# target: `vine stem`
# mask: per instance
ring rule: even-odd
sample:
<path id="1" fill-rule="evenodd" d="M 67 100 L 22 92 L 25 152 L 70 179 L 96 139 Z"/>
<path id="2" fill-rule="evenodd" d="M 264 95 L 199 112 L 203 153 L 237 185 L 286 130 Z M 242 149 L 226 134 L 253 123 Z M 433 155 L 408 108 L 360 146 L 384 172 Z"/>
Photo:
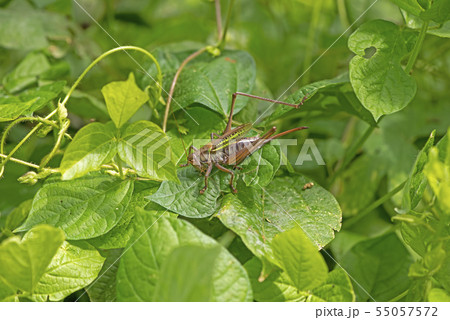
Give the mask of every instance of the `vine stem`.
<path id="1" fill-rule="evenodd" d="M 26 161 L 11 157 L 9 155 L 5 155 L 1 153 L 0 152 L 0 157 L 5 159 L 9 157 L 9 159 L 10 161 L 18 163 L 32 168 L 39 169 L 39 166 L 37 165 Z"/>
<path id="2" fill-rule="evenodd" d="M 36 125 L 36 126 L 32 128 L 28 134 L 17 144 L 0 165 L 0 177 L 3 176 L 5 165 L 11 158 L 18 149 L 43 125 L 42 121 Z M 44 120 L 47 120 L 57 113 L 58 109 L 56 109 L 53 111 L 44 118 Z M 2 136 L 2 140 L 3 142 L 3 138 Z"/>
<path id="3" fill-rule="evenodd" d="M 176 72 L 176 73 L 172 81 L 170 89 L 168 95 L 164 116 L 162 130 L 163 128 L 163 132 L 166 132 L 167 127 L 167 123 L 170 109 L 171 101 L 172 103 L 173 98 L 172 98 L 177 81 L 181 72 L 188 62 L 189 62 L 207 50 L 207 47 L 204 47 L 188 56 L 181 64 Z"/>
<path id="4" fill-rule="evenodd" d="M 417 59 L 419 53 L 421 49 L 424 39 L 425 38 L 429 23 L 429 21 L 428 20 L 423 22 L 419 35 L 419 36 L 414 46 L 411 56 L 410 56 L 405 69 L 405 72 L 409 74 L 412 70 Z"/>
<path id="5" fill-rule="evenodd" d="M 226 40 L 226 37 L 230 20 L 231 18 L 231 14 L 234 3 L 234 0 L 230 0 L 229 3 L 226 19 L 224 28 L 218 44 L 219 45 L 215 46 L 221 50 L 224 48 Z"/>
<path id="6" fill-rule="evenodd" d="M 104 53 L 98 57 L 85 69 L 72 86 L 67 93 L 64 99 L 61 103 L 58 103 L 58 108 L 54 110 L 44 118 L 20 141 L 6 157 L 4 161 L 0 165 L 0 177 L 3 175 L 6 162 L 10 160 L 12 156 L 44 123 L 58 112 L 60 105 L 64 107 L 73 92 L 87 73 L 100 61 L 111 54 L 120 51 L 131 50 L 138 51 L 145 54 L 147 56 L 155 63 L 158 73 L 156 83 L 160 91 L 162 90 L 162 73 L 159 64 L 153 55 L 146 50 L 139 47 L 131 46 L 123 46 L 114 48 Z M 61 128 L 58 134 L 57 142 L 51 152 L 44 161 L 44 163 L 48 163 L 57 151 L 64 135 L 69 126 L 66 122 Z M 2 141 L 6 138 L 3 134 Z M 2 148 L 1 153 L 4 152 Z M 41 166 L 38 168 L 42 168 L 42 164 Z"/>
<path id="7" fill-rule="evenodd" d="M 83 72 L 77 79 L 68 92 L 61 104 L 65 106 L 65 105 L 73 92 L 84 77 L 97 63 L 109 55 L 115 52 L 120 51 L 131 50 L 138 51 L 146 55 L 155 63 L 157 70 L 158 74 L 158 78 L 156 82 L 157 86 L 162 90 L 162 84 L 160 83 L 162 78 L 162 73 L 159 64 L 155 58 L 151 53 L 146 50 L 139 47 L 131 46 L 119 46 L 121 47 L 114 48 L 110 50 L 105 52 L 95 59 Z"/>
<path id="8" fill-rule="evenodd" d="M 350 227 L 367 215 L 375 209 L 384 203 L 391 198 L 396 194 L 403 189 L 407 181 L 406 179 L 404 182 L 403 182 L 393 189 L 377 200 L 375 201 L 360 213 L 354 217 L 351 218 L 345 223 L 346 227 Z"/>

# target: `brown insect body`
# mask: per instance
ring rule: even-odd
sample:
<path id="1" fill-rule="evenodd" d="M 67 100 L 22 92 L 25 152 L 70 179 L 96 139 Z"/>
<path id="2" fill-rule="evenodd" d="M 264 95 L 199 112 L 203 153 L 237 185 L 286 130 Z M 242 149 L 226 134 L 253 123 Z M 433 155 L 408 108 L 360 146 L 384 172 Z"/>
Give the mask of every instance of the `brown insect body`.
<path id="1" fill-rule="evenodd" d="M 231 130 L 232 117 L 235 103 L 236 95 L 240 95 L 290 106 L 297 108 L 302 105 L 306 97 L 297 105 L 260 97 L 238 92 L 233 94 L 230 114 L 227 126 L 222 134 L 211 133 L 211 141 L 198 149 L 192 146 L 189 148 L 189 152 L 187 156 L 187 163 L 180 166 L 192 165 L 205 175 L 205 187 L 199 191 L 202 195 L 208 186 L 208 179 L 213 167 L 214 166 L 220 170 L 230 174 L 230 186 L 233 192 L 237 192 L 233 185 L 233 182 L 235 174 L 232 170 L 225 167 L 223 165 L 233 166 L 234 169 L 248 156 L 272 140 L 295 131 L 306 129 L 308 127 L 300 127 L 288 130 L 277 135 L 273 135 L 276 131 L 276 127 L 273 127 L 262 136 L 248 137 L 242 137 L 252 128 L 252 124 L 243 124 Z"/>

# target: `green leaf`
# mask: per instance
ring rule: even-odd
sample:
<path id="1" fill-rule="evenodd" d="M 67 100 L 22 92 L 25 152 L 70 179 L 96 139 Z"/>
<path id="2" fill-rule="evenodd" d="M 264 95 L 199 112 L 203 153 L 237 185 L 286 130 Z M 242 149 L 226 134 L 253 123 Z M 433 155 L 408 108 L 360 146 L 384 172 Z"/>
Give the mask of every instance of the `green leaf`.
<path id="1" fill-rule="evenodd" d="M 255 63 L 253 59 L 247 52 L 241 51 L 233 51 L 225 50 L 219 57 L 213 58 L 207 62 L 203 61 L 187 65 L 181 73 L 173 95 L 174 105 L 173 111 L 180 107 L 186 107 L 195 103 L 200 103 L 226 117 L 228 116 L 231 105 L 232 94 L 236 92 L 251 92 L 255 81 L 256 73 Z M 240 97 L 236 99 L 235 114 L 246 105 L 248 98 Z"/>
<path id="2" fill-rule="evenodd" d="M 21 204 L 8 214 L 5 224 L 5 228 L 11 231 L 12 231 L 20 226 L 25 220 L 28 216 L 29 213 L 31 209 L 32 200 L 30 199 L 21 203 Z"/>
<path id="3" fill-rule="evenodd" d="M 89 245 L 80 243 L 79 246 L 65 242 L 58 250 L 56 254 L 37 284 L 33 293 L 32 299 L 35 301 L 57 301 L 61 300 L 70 294 L 78 290 L 83 288 L 93 281 L 97 276 L 105 260 L 96 249 Z"/>
<path id="4" fill-rule="evenodd" d="M 175 248 L 191 245 L 198 246 L 205 248 L 217 247 L 217 242 L 201 232 L 185 220 L 178 219 L 172 215 L 165 214 L 159 211 L 146 212 L 141 210 L 135 217 L 134 224 L 135 229 L 134 236 L 130 241 L 121 260 L 117 277 L 117 295 L 118 301 L 153 301 L 155 289 L 166 260 Z M 213 286 L 210 298 L 211 301 L 252 301 L 252 294 L 248 278 L 244 268 L 239 263 L 225 248 L 220 247 L 220 252 L 214 266 L 210 266 L 213 273 Z M 184 264 L 183 268 L 190 268 Z M 178 291 L 172 294 L 180 294 Z"/>
<path id="5" fill-rule="evenodd" d="M 86 288 L 86 292 L 87 292 L 91 301 L 96 302 L 112 302 L 116 301 L 116 277 L 118 269 L 121 256 L 123 252 L 123 249 L 115 249 L 109 250 L 103 254 L 106 255 L 106 259 L 96 279 L 93 281 L 91 285 Z"/>
<path id="6" fill-rule="evenodd" d="M 306 291 L 314 288 L 323 283 L 327 276 L 328 268 L 322 256 L 317 250 L 317 248 L 305 234 L 300 227 L 296 227 L 275 236 L 272 242 L 272 247 L 274 255 L 297 289 Z"/>
<path id="7" fill-rule="evenodd" d="M 2 21 L 2 27 L 0 30 L 0 46 L 9 49 L 25 49 L 30 50 L 43 48 L 48 45 L 42 25 L 39 20 L 35 16 L 31 15 L 27 12 L 11 10 L 5 9 L 7 10 L 0 10 L 0 21 Z"/>
<path id="8" fill-rule="evenodd" d="M 302 291 L 297 289 L 292 283 L 288 275 L 284 272 L 278 269 L 271 272 L 268 277 L 263 280 L 259 278 L 262 271 L 262 265 L 260 260 L 254 257 L 244 264 L 249 276 L 253 290 L 255 300 L 263 302 L 290 301 L 308 301 L 331 302 L 351 302 L 355 300 L 355 296 L 353 290 L 350 279 L 342 269 L 338 268 L 328 273 L 326 280 L 320 286 L 308 291 Z"/>
<path id="9" fill-rule="evenodd" d="M 420 18 L 424 20 L 432 20 L 436 22 L 437 23 L 443 23 L 449 20 L 450 20 L 450 1 L 446 0 L 433 0 L 431 3 L 430 7 L 424 12 L 420 13 Z"/>
<path id="10" fill-rule="evenodd" d="M 356 55 L 350 62 L 350 80 L 356 95 L 366 109 L 370 111 L 377 121 L 382 115 L 394 113 L 406 107 L 413 98 L 416 92 L 416 84 L 413 78 L 404 71 L 401 64 L 402 58 L 408 54 L 408 49 L 406 44 L 406 40 L 400 28 L 393 23 L 381 20 L 372 20 L 359 27 L 350 37 L 348 43 L 349 49 L 353 51 Z M 375 53 L 369 57 L 366 55 L 368 49 L 375 49 Z"/>
<path id="11" fill-rule="evenodd" d="M 385 177 L 388 166 L 383 159 L 378 155 L 373 155 L 363 154 L 354 160 L 342 174 L 342 184 L 336 196 L 340 204 L 345 217 L 355 216 L 356 215 L 363 210 L 375 200 L 376 193 L 379 188 L 379 185 L 383 177 Z"/>
<path id="12" fill-rule="evenodd" d="M 102 164 L 110 162 L 117 152 L 117 142 L 114 133 L 114 125 L 110 121 L 108 124 L 96 123 L 91 123 L 85 126 L 78 131 L 66 150 L 60 165 L 61 172 L 63 180 L 71 180 L 82 176 L 92 171 L 99 170 Z"/>
<path id="13" fill-rule="evenodd" d="M 133 195 L 129 204 L 126 209 L 124 214 L 121 219 L 110 231 L 105 234 L 95 238 L 89 239 L 88 242 L 94 246 L 99 249 L 107 249 L 124 248 L 127 244 L 131 237 L 133 232 L 132 221 L 138 208 L 143 208 L 150 202 L 145 198 L 153 193 L 154 193 L 156 188 L 151 188 L 138 192 Z"/>
<path id="14" fill-rule="evenodd" d="M 303 185 L 313 181 L 301 175 L 291 177 L 276 178 L 262 191 L 250 187 L 238 186 L 238 195 L 229 194 L 222 199 L 221 207 L 217 215 L 223 224 L 239 235 L 250 250 L 258 257 L 267 259 L 273 263 L 277 263 L 270 246 L 273 238 L 278 234 L 296 227 L 300 226 L 313 243 L 320 249 L 334 239 L 334 231 L 340 230 L 341 211 L 335 198 L 327 191 L 317 184 L 310 189 L 303 190 Z"/>
<path id="15" fill-rule="evenodd" d="M 112 82 L 104 86 L 101 91 L 104 97 L 109 114 L 117 128 L 121 128 L 150 97 L 138 87 L 135 82 L 134 74 L 131 73 L 126 81 L 122 81 Z"/>
<path id="16" fill-rule="evenodd" d="M 216 212 L 218 208 L 217 200 L 220 195 L 221 188 L 219 178 L 219 174 L 212 173 L 209 179 L 209 184 L 203 196 L 198 192 L 204 187 L 204 178 L 199 172 L 192 167 L 178 170 L 178 174 L 179 184 L 171 181 L 164 181 L 156 192 L 152 195 L 148 197 L 148 199 L 175 213 L 188 217 L 197 218 L 202 218 L 210 216 Z"/>
<path id="17" fill-rule="evenodd" d="M 432 289 L 431 289 L 428 295 L 428 301 L 431 302 L 450 302 L 450 294 L 444 290 L 439 288 L 434 288 Z"/>
<path id="18" fill-rule="evenodd" d="M 279 146 L 270 145 L 266 145 L 265 147 L 257 151 L 245 159 L 240 165 L 243 169 L 240 173 L 244 174 L 242 178 L 247 186 L 258 185 L 265 186 L 270 183 L 281 164 L 281 151 Z"/>
<path id="19" fill-rule="evenodd" d="M 66 81 L 57 81 L 55 82 L 41 86 L 37 88 L 29 89 L 23 92 L 18 96 L 21 101 L 26 102 L 30 101 L 34 101 L 33 105 L 25 113 L 30 113 L 39 110 L 44 107 L 52 100 L 58 97 L 58 96 L 62 91 L 65 85 Z"/>
<path id="20" fill-rule="evenodd" d="M 7 286 L 0 278 L 0 302 L 12 302 L 16 301 L 16 291 Z"/>
<path id="21" fill-rule="evenodd" d="M 39 225 L 27 232 L 21 240 L 18 236 L 11 237 L 7 239 L 0 244 L 0 255 L 2 262 L 0 265 L 0 279 L 2 280 L 12 288 L 21 290 L 30 293 L 32 293 L 44 272 L 64 240 L 64 233 L 60 230 L 47 225 Z"/>
<path id="22" fill-rule="evenodd" d="M 8 102 L 3 99 L 0 98 L 0 111 L 0 122 L 9 121 L 13 120 L 17 118 L 28 111 L 33 105 L 37 100 L 37 98 L 34 99 L 26 102 L 22 102 L 18 101 L 10 103 L 5 103 L 3 102 Z"/>
<path id="23" fill-rule="evenodd" d="M 165 180 L 178 181 L 176 173 L 176 169 L 168 137 L 165 134 L 157 125 L 149 121 L 142 120 L 134 123 L 126 127 L 119 140 L 118 149 L 118 154 L 122 160 L 132 167 L 137 172 L 139 176 L 160 180 Z"/>
<path id="24" fill-rule="evenodd" d="M 221 251 L 219 246 L 215 247 L 207 248 L 192 245 L 175 248 L 169 255 L 162 265 L 159 277 L 154 293 L 154 301 L 173 302 L 185 302 L 208 301 L 212 301 L 214 267 Z"/>
<path id="25" fill-rule="evenodd" d="M 41 74 L 50 68 L 48 60 L 44 54 L 39 52 L 32 52 L 27 55 L 17 66 L 13 71 L 8 74 L 3 78 L 2 82 L 6 90 L 13 93 L 21 90 L 34 83 L 36 83 L 39 76 Z"/>
<path id="26" fill-rule="evenodd" d="M 104 234 L 110 230 L 120 221 L 131 198 L 134 183 L 99 174 L 91 174 L 72 181 L 61 181 L 57 178 L 51 178 L 40 188 L 33 200 L 32 208 L 28 218 L 25 222 L 17 231 L 25 231 L 35 225 L 44 223 L 59 227 L 65 232 L 67 239 L 73 240 L 88 239 Z"/>
<path id="27" fill-rule="evenodd" d="M 430 136 L 423 148 L 420 150 L 403 191 L 402 210 L 405 214 L 416 207 L 422 198 L 427 184 L 427 180 L 423 171 L 426 164 L 428 160 L 428 153 L 430 149 L 433 145 L 436 132 L 437 131 L 433 131 Z"/>
<path id="28" fill-rule="evenodd" d="M 356 293 L 357 301 L 365 301 L 372 298 L 376 301 L 388 301 L 402 293 L 409 287 L 410 281 L 407 275 L 412 258 L 399 239 L 394 233 L 388 233 L 379 237 L 359 242 L 344 256 L 341 262 L 342 267 L 352 276 L 353 284 Z"/>
<path id="29" fill-rule="evenodd" d="M 417 0 L 390 0 L 393 2 L 401 8 L 417 16 L 418 16 L 423 12 L 426 10 L 419 4 Z"/>
<path id="30" fill-rule="evenodd" d="M 318 302 L 355 302 L 355 295 L 350 278 L 347 274 L 343 269 L 338 267 L 329 273 L 327 278 L 325 282 L 321 285 L 313 289 L 307 301 Z"/>

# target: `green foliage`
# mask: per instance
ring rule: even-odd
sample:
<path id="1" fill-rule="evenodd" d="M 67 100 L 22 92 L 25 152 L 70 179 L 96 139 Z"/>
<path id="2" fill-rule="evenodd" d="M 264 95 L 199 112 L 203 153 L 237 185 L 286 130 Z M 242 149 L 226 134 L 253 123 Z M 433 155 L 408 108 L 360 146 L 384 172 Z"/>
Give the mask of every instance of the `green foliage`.
<path id="1" fill-rule="evenodd" d="M 161 293 L 165 292 L 167 299 L 171 300 L 183 297 L 190 299 L 197 299 L 204 297 L 205 287 L 211 285 L 212 289 L 208 291 L 207 300 L 214 301 L 247 301 L 251 299 L 251 288 L 245 271 L 236 259 L 223 247 L 217 247 L 217 242 L 197 229 L 191 224 L 163 211 L 140 211 L 134 219 L 134 234 L 121 259 L 117 277 L 117 293 L 118 301 L 146 301 L 161 300 L 162 298 L 155 295 L 156 290 L 162 290 Z M 169 286 L 172 282 L 165 281 L 171 274 L 177 277 L 181 276 L 178 272 L 185 274 L 183 269 L 178 271 L 179 263 L 173 255 L 174 249 L 186 246 L 194 246 L 206 249 L 196 251 L 196 254 L 200 255 L 213 264 L 208 266 L 212 271 L 212 284 L 209 284 L 208 274 L 200 274 L 195 270 L 198 277 L 207 277 L 201 279 L 202 284 L 202 296 L 188 296 L 187 293 L 178 292 L 181 296 L 168 295 Z M 218 255 L 216 259 L 210 250 L 208 255 L 204 250 L 209 248 L 218 248 Z M 182 250 L 177 250 L 174 255 L 181 255 L 180 259 L 187 259 Z M 196 284 L 187 279 L 186 285 L 192 286 Z M 179 284 L 172 284 L 178 288 Z M 160 284 L 163 278 L 165 283 Z M 189 292 L 189 288 L 183 288 Z"/>
<path id="2" fill-rule="evenodd" d="M 133 73 L 131 73 L 126 81 L 112 82 L 102 88 L 102 93 L 105 99 L 106 105 L 110 116 L 117 128 L 122 127 L 134 114 L 149 98 L 135 83 L 135 79 Z"/>
<path id="3" fill-rule="evenodd" d="M 416 84 L 413 78 L 404 71 L 401 65 L 401 60 L 408 52 L 408 38 L 409 34 L 401 31 L 400 27 L 393 23 L 381 20 L 375 20 L 366 23 L 350 36 L 349 41 L 349 49 L 353 51 L 356 55 L 350 62 L 350 79 L 356 95 L 366 109 L 370 110 L 376 121 L 383 115 L 390 114 L 398 111 L 406 107 L 413 98 L 416 92 Z M 374 50 L 374 53 L 369 53 L 368 50 Z"/>
<path id="4" fill-rule="evenodd" d="M 230 19 L 225 19 L 225 2 L 220 0 L 224 35 L 217 33 L 214 1 L 99 1 L 91 2 L 0 0 L 0 7 L 0 301 L 302 301 L 306 302 L 379 301 L 450 301 L 450 210 L 449 73 L 450 1 L 381 0 L 368 11 L 369 1 L 231 1 Z M 236 168 L 213 158 L 206 147 L 199 153 L 203 160 L 221 164 L 235 172 L 232 192 L 229 175 L 214 166 L 208 178 L 187 157 L 187 148 L 209 145 L 212 133 L 220 135 L 226 127 L 235 91 L 293 104 L 304 102 L 299 108 L 237 95 L 232 125 L 252 124 L 245 137 L 259 137 L 275 125 L 278 133 L 306 125 L 308 130 L 290 132 L 285 143 L 275 139 L 245 158 Z M 111 40 L 103 31 L 109 31 L 115 42 L 135 45 L 111 49 Z M 188 161 L 189 168 L 177 168 Z"/>

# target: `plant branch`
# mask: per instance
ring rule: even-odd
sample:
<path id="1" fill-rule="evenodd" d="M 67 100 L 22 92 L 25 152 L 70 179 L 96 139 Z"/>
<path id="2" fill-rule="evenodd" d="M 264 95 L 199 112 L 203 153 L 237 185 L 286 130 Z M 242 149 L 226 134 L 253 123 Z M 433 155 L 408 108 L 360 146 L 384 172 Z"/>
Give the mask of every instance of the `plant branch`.
<path id="1" fill-rule="evenodd" d="M 422 25 L 422 27 L 420 31 L 419 36 L 415 44 L 412 52 L 407 63 L 407 65 L 405 69 L 405 72 L 409 74 L 412 70 L 422 46 L 424 39 L 425 38 L 429 23 L 429 21 L 424 21 Z"/>
<path id="2" fill-rule="evenodd" d="M 186 65 L 189 62 L 207 50 L 207 47 L 204 47 L 188 56 L 181 64 L 176 72 L 176 73 L 172 81 L 170 89 L 168 95 L 163 122 L 163 127 L 162 125 L 163 132 L 166 132 L 167 124 L 170 108 L 171 103 L 173 99 L 174 90 L 180 74 L 183 69 Z"/>
<path id="3" fill-rule="evenodd" d="M 352 226 L 375 209 L 387 201 L 404 188 L 405 185 L 407 181 L 406 180 L 390 191 L 367 207 L 362 212 L 355 216 L 349 219 L 345 224 L 347 228 Z"/>

